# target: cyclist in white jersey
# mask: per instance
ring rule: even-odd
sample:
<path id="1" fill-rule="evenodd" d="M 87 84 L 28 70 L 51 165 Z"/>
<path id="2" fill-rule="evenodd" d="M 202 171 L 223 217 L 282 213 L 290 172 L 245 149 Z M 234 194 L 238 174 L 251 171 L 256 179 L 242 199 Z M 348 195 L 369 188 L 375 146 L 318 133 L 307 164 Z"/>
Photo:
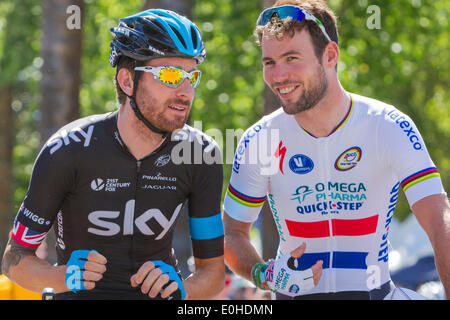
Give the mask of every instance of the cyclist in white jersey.
<path id="1" fill-rule="evenodd" d="M 399 190 L 403 190 L 414 214 L 428 235 L 435 252 L 437 269 L 449 297 L 450 275 L 450 206 L 443 188 L 438 170 L 430 158 L 423 140 L 412 120 L 393 106 L 368 98 L 346 92 L 337 80 L 336 65 L 339 53 L 334 15 L 322 1 L 279 1 L 260 15 L 256 32 L 260 39 L 265 82 L 281 100 L 282 108 L 263 118 L 245 132 L 236 151 L 231 178 L 224 203 L 225 257 L 228 264 L 235 272 L 252 281 L 259 287 L 275 291 L 277 299 L 294 298 L 339 299 L 382 299 L 392 287 L 388 265 L 388 235 Z M 249 241 L 249 229 L 257 218 L 265 201 L 269 204 L 280 236 L 278 253 L 275 260 L 264 262 Z M 297 270 L 307 270 L 314 275 L 314 284 L 304 276 L 296 276 Z M 304 253 L 298 258 L 298 250 Z"/>

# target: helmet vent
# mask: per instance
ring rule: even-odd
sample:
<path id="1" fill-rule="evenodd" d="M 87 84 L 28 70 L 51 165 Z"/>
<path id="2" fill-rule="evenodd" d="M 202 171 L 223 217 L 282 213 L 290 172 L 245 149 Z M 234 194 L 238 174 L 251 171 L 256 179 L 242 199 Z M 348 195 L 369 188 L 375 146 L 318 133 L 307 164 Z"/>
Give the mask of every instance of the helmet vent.
<path id="1" fill-rule="evenodd" d="M 165 29 L 156 19 L 151 19 L 152 23 L 162 30 L 166 30 Z"/>
<path id="2" fill-rule="evenodd" d="M 193 45 L 194 48 L 197 48 L 198 44 L 198 40 L 197 33 L 193 26 L 191 26 L 191 30 Z"/>
<path id="3" fill-rule="evenodd" d="M 143 25 L 142 28 L 142 30 L 145 34 L 152 35 L 155 33 L 153 29 L 149 26 L 147 25 Z"/>
<path id="4" fill-rule="evenodd" d="M 128 37 L 123 35 L 119 35 L 117 38 L 117 41 L 125 45 L 130 45 L 132 44 L 132 40 Z"/>
<path id="5" fill-rule="evenodd" d="M 174 28 L 175 27 L 170 26 L 172 30 L 176 34 L 178 38 L 182 43 L 183 47 L 185 48 L 187 47 L 185 42 L 183 38 L 179 32 L 179 31 Z"/>

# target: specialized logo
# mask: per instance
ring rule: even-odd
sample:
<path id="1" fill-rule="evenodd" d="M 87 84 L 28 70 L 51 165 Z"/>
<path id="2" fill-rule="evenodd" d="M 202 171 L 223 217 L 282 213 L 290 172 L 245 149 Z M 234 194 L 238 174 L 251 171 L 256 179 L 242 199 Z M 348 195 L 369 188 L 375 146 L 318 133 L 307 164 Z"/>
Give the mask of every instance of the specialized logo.
<path id="1" fill-rule="evenodd" d="M 355 167 L 361 159 L 362 153 L 361 149 L 359 147 L 355 146 L 346 150 L 342 153 L 339 156 L 336 160 L 334 164 L 335 169 L 339 171 L 346 171 L 351 169 Z"/>
<path id="2" fill-rule="evenodd" d="M 301 154 L 297 154 L 293 156 L 292 156 L 289 161 L 289 166 L 291 170 L 292 171 L 297 174 L 306 174 L 312 171 L 314 167 L 314 163 L 313 162 L 308 156 Z"/>
<path id="3" fill-rule="evenodd" d="M 149 209 L 136 218 L 134 217 L 135 213 L 135 200 L 133 199 L 128 201 L 125 206 L 125 211 L 123 217 L 123 224 L 122 235 L 132 235 L 134 232 L 134 225 L 143 235 L 155 235 L 154 231 L 146 224 L 152 219 L 156 220 L 163 230 L 161 232 L 154 240 L 161 240 L 175 222 L 183 204 L 181 202 L 175 209 L 169 221 L 166 217 L 159 209 Z M 87 232 L 101 236 L 113 236 L 119 234 L 121 231 L 121 226 L 110 220 L 119 218 L 121 211 L 104 211 L 100 210 L 92 212 L 88 215 L 88 219 L 95 227 L 89 227 Z"/>
<path id="4" fill-rule="evenodd" d="M 171 158 L 169 154 L 166 154 L 159 157 L 159 158 L 155 160 L 154 165 L 158 167 L 160 167 L 164 166 L 169 163 L 169 162 Z"/>
<path id="5" fill-rule="evenodd" d="M 279 168 L 282 174 L 284 175 L 283 169 L 283 165 L 285 156 L 287 150 L 285 146 L 283 146 L 283 142 L 281 140 L 279 144 L 279 145 L 275 153 L 275 157 L 280 158 L 279 164 Z"/>
<path id="6" fill-rule="evenodd" d="M 58 136 L 49 141 L 47 145 L 49 147 L 51 147 L 50 154 L 52 154 L 58 150 L 64 145 L 69 145 L 73 141 L 77 143 L 81 143 L 84 138 L 83 146 L 87 148 L 90 144 L 94 127 L 94 125 L 90 125 L 85 131 L 78 127 L 71 129 L 68 133 L 65 129 L 60 131 Z"/>

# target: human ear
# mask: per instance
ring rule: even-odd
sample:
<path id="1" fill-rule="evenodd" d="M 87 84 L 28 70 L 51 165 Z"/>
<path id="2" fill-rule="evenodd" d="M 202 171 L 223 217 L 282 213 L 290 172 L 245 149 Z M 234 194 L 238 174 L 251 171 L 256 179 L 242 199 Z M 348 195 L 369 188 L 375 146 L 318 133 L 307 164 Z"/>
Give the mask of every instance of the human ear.
<path id="1" fill-rule="evenodd" d="M 122 90 L 126 95 L 131 96 L 133 93 L 133 78 L 131 72 L 126 68 L 120 68 L 116 76 L 117 81 L 119 85 Z"/>
<path id="2" fill-rule="evenodd" d="M 322 59 L 323 63 L 324 66 L 328 68 L 335 68 L 338 62 L 339 56 L 339 49 L 338 45 L 334 42 L 332 41 L 327 44 L 324 51 Z"/>

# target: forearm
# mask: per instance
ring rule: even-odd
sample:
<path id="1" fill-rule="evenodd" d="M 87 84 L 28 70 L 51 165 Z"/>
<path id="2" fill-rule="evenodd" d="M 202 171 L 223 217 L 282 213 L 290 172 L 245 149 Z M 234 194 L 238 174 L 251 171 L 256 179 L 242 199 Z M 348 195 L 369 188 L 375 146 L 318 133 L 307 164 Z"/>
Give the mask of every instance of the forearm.
<path id="1" fill-rule="evenodd" d="M 57 292 L 69 291 L 65 285 L 65 274 L 66 266 L 61 266 L 57 267 L 52 265 L 46 261 L 37 257 L 33 250 L 28 249 L 10 240 L 6 248 L 2 261 L 2 273 L 14 282 L 26 289 L 31 291 L 40 293 L 44 288 L 49 287 L 53 288 Z"/>
<path id="2" fill-rule="evenodd" d="M 446 244 L 443 243 L 436 246 L 434 250 L 435 252 L 435 262 L 437 271 L 440 279 L 444 287 L 446 298 L 450 300 L 450 254 L 449 256 L 450 248 L 450 237 L 447 237 Z"/>
<path id="3" fill-rule="evenodd" d="M 434 251 L 436 268 L 439 275 L 441 281 L 444 287 L 447 299 L 450 299 L 450 212 L 448 210 L 443 222 L 439 227 L 433 234 L 431 241 L 433 246 Z"/>
<path id="4" fill-rule="evenodd" d="M 223 289 L 225 280 L 225 268 L 223 256 L 215 258 L 207 259 L 195 259 L 196 269 L 197 270 L 182 282 L 186 292 L 186 298 L 190 300 L 206 299 L 210 299 L 217 295 Z"/>
<path id="5" fill-rule="evenodd" d="M 447 299 L 450 299 L 450 204 L 446 194 L 435 195 L 429 196 L 415 203 L 412 207 L 412 209 L 418 220 L 428 236 L 434 251 L 435 262 L 437 271 L 446 293 Z"/>
<path id="6" fill-rule="evenodd" d="M 254 265 L 259 262 L 263 262 L 263 260 L 257 252 L 252 244 L 248 235 L 244 233 L 237 231 L 231 231 L 226 233 L 225 240 L 225 260 L 227 264 L 235 273 L 244 278 L 250 281 L 254 281 L 252 279 L 251 272 Z"/>

